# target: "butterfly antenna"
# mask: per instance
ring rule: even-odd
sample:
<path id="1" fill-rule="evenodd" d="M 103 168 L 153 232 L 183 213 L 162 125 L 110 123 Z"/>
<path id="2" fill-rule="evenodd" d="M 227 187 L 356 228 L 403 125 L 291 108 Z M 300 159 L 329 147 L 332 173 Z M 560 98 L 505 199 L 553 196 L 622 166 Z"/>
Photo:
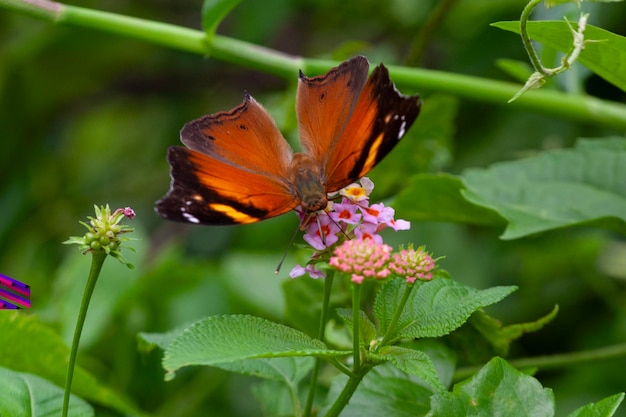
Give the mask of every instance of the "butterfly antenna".
<path id="1" fill-rule="evenodd" d="M 299 226 L 294 232 L 286 249 L 285 250 L 277 267 L 275 270 L 275 274 L 278 275 L 286 258 L 287 254 L 289 250 L 293 245 L 296 237 L 300 228 Z"/>

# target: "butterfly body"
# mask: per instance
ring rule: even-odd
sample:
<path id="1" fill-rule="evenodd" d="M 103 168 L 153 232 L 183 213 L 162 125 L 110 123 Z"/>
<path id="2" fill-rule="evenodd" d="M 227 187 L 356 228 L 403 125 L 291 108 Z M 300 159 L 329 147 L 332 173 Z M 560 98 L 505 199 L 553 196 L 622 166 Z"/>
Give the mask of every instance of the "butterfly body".
<path id="1" fill-rule="evenodd" d="M 181 131 L 181 141 L 186 147 L 171 147 L 168 152 L 172 181 L 169 192 L 157 203 L 156 210 L 164 218 L 191 223 L 221 225 L 250 223 L 277 216 L 299 207 L 309 215 L 326 208 L 328 201 L 327 194 L 339 190 L 367 174 L 399 141 L 418 115 L 421 104 L 419 96 L 402 96 L 389 80 L 387 69 L 381 64 L 367 77 L 368 63 L 365 57 L 355 57 L 330 70 L 327 74 L 309 78 L 300 73 L 296 106 L 302 152 L 294 153 L 265 109 L 246 92 L 243 103 L 230 111 L 202 117 L 185 125 Z"/>

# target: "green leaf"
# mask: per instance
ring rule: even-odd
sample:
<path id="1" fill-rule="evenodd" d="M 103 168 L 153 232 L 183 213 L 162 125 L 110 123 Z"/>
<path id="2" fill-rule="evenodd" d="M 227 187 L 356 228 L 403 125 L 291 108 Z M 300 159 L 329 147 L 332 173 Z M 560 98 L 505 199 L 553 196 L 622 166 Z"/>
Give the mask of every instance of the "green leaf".
<path id="1" fill-rule="evenodd" d="M 554 399 L 552 391 L 547 388 L 543 388 L 538 380 L 519 371 L 514 368 L 501 358 L 497 357 L 493 359 L 471 378 L 455 385 L 452 394 L 433 396 L 429 416 L 458 416 L 477 417 L 481 416 L 506 417 L 554 417 Z"/>
<path id="2" fill-rule="evenodd" d="M 569 417 L 609 417 L 614 415 L 618 407 L 624 399 L 624 393 L 620 393 L 604 399 L 596 403 L 592 403 L 581 407 L 567 416 Z"/>
<path id="3" fill-rule="evenodd" d="M 580 140 L 574 149 L 565 149 L 545 152 L 524 160 L 494 164 L 489 169 L 469 169 L 463 175 L 467 188 L 463 193 L 471 202 L 497 212 L 510 222 L 501 237 L 505 239 L 513 239 L 557 228 L 589 223 L 626 234 L 626 145 L 624 138 L 607 138 L 609 139 Z"/>
<path id="4" fill-rule="evenodd" d="M 8 369 L 0 367 L 0 416 L 14 416 L 25 417 L 52 416 L 61 415 L 64 393 L 63 389 L 40 377 L 26 373 L 14 372 Z M 94 416 L 94 410 L 88 403 L 78 397 L 71 394 L 68 413 L 71 417 L 89 417 Z"/>
<path id="5" fill-rule="evenodd" d="M 478 290 L 465 286 L 450 279 L 435 279 L 414 288 L 401 315 L 391 340 L 396 340 L 400 338 L 413 338 L 436 337 L 448 334 L 462 325 L 470 316 L 473 312 L 482 307 L 498 302 L 515 290 L 515 286 L 501 287 L 495 287 L 484 290 Z M 395 308 L 406 285 L 402 279 L 390 280 L 384 285 L 375 301 L 374 309 L 375 315 L 380 325 L 380 332 L 384 334 L 391 322 Z"/>
<path id="6" fill-rule="evenodd" d="M 390 364 L 383 364 L 376 367 L 366 375 L 351 398 L 348 404 L 342 412 L 341 417 L 385 416 L 402 417 L 412 417 L 425 416 L 430 408 L 430 398 L 433 394 L 432 389 L 425 386 L 422 380 L 412 375 L 404 373 Z M 344 374 L 332 379 L 331 387 L 328 397 L 327 403 L 334 401 L 346 384 L 347 378 Z M 327 410 L 328 405 L 317 414 L 323 416 Z"/>
<path id="7" fill-rule="evenodd" d="M 241 0 L 204 0 L 202 8 L 202 25 L 204 30 L 208 37 L 213 36 L 217 27 L 226 16 Z"/>
<path id="8" fill-rule="evenodd" d="M 309 356 L 330 357 L 348 355 L 350 351 L 336 351 L 327 349 L 324 343 L 297 330 L 256 317 L 239 315 L 230 316 L 213 316 L 200 321 L 189 327 L 168 346 L 163 359 L 163 365 L 167 372 L 166 379 L 172 379 L 176 370 L 184 366 L 199 365 L 219 366 L 233 368 L 225 364 L 249 359 L 300 356 Z M 257 362 L 250 365 L 255 372 L 264 372 L 259 368 L 267 368 Z"/>
<path id="9" fill-rule="evenodd" d="M 587 42 L 577 61 L 585 66 L 598 75 L 626 92 L 626 71 L 622 70 L 626 67 L 626 37 L 613 33 L 592 25 L 587 25 L 584 35 L 585 39 L 600 42 Z M 552 48 L 566 53 L 573 48 L 573 40 L 571 30 L 566 21 L 530 21 L 527 25 L 528 34 L 532 39 Z M 519 22 L 513 21 L 492 23 L 492 26 L 519 34 Z M 575 31 L 578 26 L 573 21 L 571 24 Z"/>
<path id="10" fill-rule="evenodd" d="M 559 309 L 556 305 L 553 310 L 545 316 L 533 322 L 521 323 L 506 326 L 502 326 L 502 322 L 488 315 L 482 310 L 477 311 L 470 317 L 469 324 L 484 336 L 494 349 L 497 354 L 501 356 L 507 356 L 511 342 L 518 339 L 524 334 L 537 331 L 541 329 L 555 318 Z"/>
<path id="11" fill-rule="evenodd" d="M 360 311 L 359 333 L 361 341 L 361 345 L 367 348 L 372 340 L 376 339 L 378 335 L 377 332 L 376 327 L 364 311 Z M 351 330 L 353 329 L 352 310 L 345 308 L 340 309 L 336 309 L 337 313 L 344 321 Z"/>
<path id="12" fill-rule="evenodd" d="M 402 218 L 413 221 L 447 221 L 479 225 L 496 226 L 505 224 L 503 219 L 492 210 L 473 204 L 463 197 L 462 191 L 465 187 L 461 178 L 448 174 L 419 174 L 411 177 L 407 185 L 402 190 L 391 204 L 397 212 L 402 214 Z"/>
<path id="13" fill-rule="evenodd" d="M 30 316 L 20 312 L 3 312 L 0 316 L 0 333 L 3 341 L 0 345 L 0 365 L 16 371 L 37 375 L 59 386 L 64 386 L 68 364 L 69 349 L 58 334 L 49 327 L 41 323 L 36 316 Z M 78 365 L 74 372 L 72 392 L 85 399 L 114 409 L 126 414 L 141 415 L 140 411 L 127 401 L 107 387 L 101 384 L 96 377 L 90 374 Z M 127 269 L 116 265 L 122 271 Z M 12 416 L 21 414 L 6 414 Z"/>
<path id="14" fill-rule="evenodd" d="M 380 352 L 375 354 L 370 355 L 372 359 L 388 360 L 396 367 L 405 373 L 419 377 L 431 387 L 440 393 L 447 392 L 440 379 L 434 365 L 427 354 L 421 351 L 397 346 L 387 346 L 382 348 Z"/>
<path id="15" fill-rule="evenodd" d="M 284 382 L 290 385 L 294 385 L 306 376 L 313 367 L 315 360 L 311 357 L 276 357 L 270 358 L 249 359 L 235 362 L 216 364 L 216 367 L 233 372 L 273 380 Z"/>
<path id="16" fill-rule="evenodd" d="M 509 59 L 498 59 L 496 62 L 496 66 L 508 75 L 517 81 L 521 83 L 525 83 L 534 71 L 532 67 L 528 62 Z"/>

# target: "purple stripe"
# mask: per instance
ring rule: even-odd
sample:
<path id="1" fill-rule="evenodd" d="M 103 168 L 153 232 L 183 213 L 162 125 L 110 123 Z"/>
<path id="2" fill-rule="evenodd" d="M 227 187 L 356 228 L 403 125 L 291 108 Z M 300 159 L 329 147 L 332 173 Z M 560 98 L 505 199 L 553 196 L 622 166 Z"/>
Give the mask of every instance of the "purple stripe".
<path id="1" fill-rule="evenodd" d="M 25 299 L 5 290 L 1 288 L 0 289 L 0 297 L 4 297 L 4 298 L 13 302 L 15 302 L 27 308 L 30 308 L 30 300 L 26 299 Z"/>

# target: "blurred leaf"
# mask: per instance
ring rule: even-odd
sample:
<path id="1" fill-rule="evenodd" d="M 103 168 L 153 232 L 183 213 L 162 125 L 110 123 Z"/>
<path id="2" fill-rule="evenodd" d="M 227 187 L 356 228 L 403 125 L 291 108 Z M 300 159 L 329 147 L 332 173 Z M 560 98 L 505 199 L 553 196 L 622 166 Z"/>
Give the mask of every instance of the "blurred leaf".
<path id="1" fill-rule="evenodd" d="M 587 25 L 584 35 L 585 40 L 591 40 L 595 42 L 587 42 L 577 61 L 584 65 L 598 75 L 626 92 L 626 73 L 623 69 L 626 65 L 626 37 L 616 34 L 592 25 Z M 573 47 L 573 42 L 571 30 L 566 21 L 531 21 L 526 25 L 530 38 L 550 47 L 566 53 Z M 492 26 L 519 34 L 519 21 L 495 22 Z M 578 26 L 575 22 L 571 22 L 572 27 L 576 30 Z"/>
<path id="2" fill-rule="evenodd" d="M 465 187 L 461 178 L 448 174 L 420 174 L 410 177 L 408 184 L 396 197 L 391 204 L 404 219 L 415 221 L 446 221 L 480 225 L 496 226 L 504 224 L 503 219 L 494 211 L 469 202 L 462 196 L 462 192 Z"/>
<path id="3" fill-rule="evenodd" d="M 149 352 L 156 347 L 164 351 L 165 351 L 170 344 L 182 333 L 187 326 L 182 326 L 164 333 L 147 333 L 141 332 L 137 335 L 138 345 L 139 352 Z"/>
<path id="4" fill-rule="evenodd" d="M 172 379 L 176 370 L 184 366 L 195 365 L 205 365 L 214 366 L 251 359 L 302 356 L 314 356 L 329 357 L 349 354 L 349 352 L 328 350 L 323 342 L 311 338 L 299 331 L 258 317 L 238 315 L 209 317 L 194 324 L 188 328 L 168 346 L 163 359 L 163 365 L 169 374 L 165 378 Z"/>
<path id="5" fill-rule="evenodd" d="M 515 417 L 519 416 L 554 417 L 554 398 L 552 390 L 542 387 L 539 381 L 532 377 L 524 374 L 512 367 L 504 360 L 497 357 L 493 359 L 471 378 L 455 385 L 452 395 L 436 395 L 432 397 L 430 416 L 498 416 Z"/>
<path id="6" fill-rule="evenodd" d="M 0 332 L 4 342 L 0 344 L 0 366 L 5 366 L 17 371 L 39 375 L 49 381 L 60 386 L 64 385 L 69 357 L 69 349 L 57 333 L 43 324 L 34 316 L 29 316 L 20 312 L 0 314 Z M 77 366 L 74 373 L 72 392 L 85 399 L 107 406 L 124 413 L 140 415 L 142 414 L 132 405 L 105 386 L 99 383 L 97 379 L 82 368 Z M 17 416 L 22 414 L 7 414 Z M 120 265 L 121 269 L 127 269 Z"/>
<path id="7" fill-rule="evenodd" d="M 423 380 L 431 387 L 440 393 L 447 392 L 439 378 L 436 370 L 432 362 L 427 354 L 421 351 L 398 346 L 385 346 L 379 353 L 370 355 L 372 359 L 377 359 L 388 360 L 396 367 L 407 374 L 416 376 Z"/>
<path id="8" fill-rule="evenodd" d="M 461 192 L 471 202 L 497 212 L 509 222 L 501 238 L 513 239 L 548 230 L 574 225 L 591 224 L 626 234 L 626 145 L 626 140 L 619 138 L 580 140 L 575 148 L 544 152 L 535 157 L 513 162 L 496 163 L 487 169 L 469 169 L 463 175 L 467 189 Z"/>
<path id="9" fill-rule="evenodd" d="M 495 287 L 484 290 L 478 290 L 465 286 L 450 279 L 435 279 L 419 285 L 415 284 L 399 320 L 391 340 L 398 338 L 413 338 L 436 337 L 448 334 L 462 325 L 470 316 L 473 312 L 482 307 L 498 302 L 515 290 L 515 286 L 501 287 Z M 374 309 L 375 315 L 380 326 L 379 332 L 385 333 L 392 320 L 396 308 L 407 285 L 403 279 L 392 279 L 387 281 L 376 298 Z"/>
<path id="10" fill-rule="evenodd" d="M 385 416 L 402 417 L 408 417 L 425 416 L 430 407 L 429 402 L 433 392 L 417 377 L 404 373 L 390 364 L 384 364 L 376 367 L 366 375 L 345 408 L 341 413 L 341 417 Z M 347 378 L 344 374 L 333 378 L 326 404 L 333 402 L 345 385 Z M 326 405 L 317 415 L 324 415 L 328 408 Z"/>
<path id="11" fill-rule="evenodd" d="M 624 399 L 624 393 L 620 393 L 604 399 L 596 403 L 592 403 L 579 408 L 567 416 L 569 417 L 609 417 L 614 415 L 618 407 Z"/>
<path id="12" fill-rule="evenodd" d="M 482 310 L 476 311 L 470 318 L 469 323 L 485 337 L 493 347 L 497 355 L 502 356 L 507 356 L 511 342 L 518 339 L 524 334 L 537 331 L 541 329 L 555 318 L 559 310 L 558 306 L 555 306 L 553 310 L 545 316 L 533 322 L 513 324 L 514 325 L 503 326 L 501 321 L 489 316 Z"/>
<path id="13" fill-rule="evenodd" d="M 204 0 L 202 7 L 202 25 L 204 30 L 208 37 L 210 37 L 214 34 L 217 27 L 226 16 L 241 0 Z"/>
<path id="14" fill-rule="evenodd" d="M 521 83 L 525 83 L 534 71 L 532 67 L 528 62 L 509 59 L 498 59 L 496 62 L 496 66 L 504 72 L 515 80 Z"/>
<path id="15" fill-rule="evenodd" d="M 39 417 L 47 417 L 61 415 L 62 410 L 64 390 L 48 381 L 32 374 L 16 372 L 0 367 L 0 416 Z M 75 417 L 87 417 L 94 416 L 94 410 L 87 402 L 71 394 L 69 405 L 68 415 Z"/>

